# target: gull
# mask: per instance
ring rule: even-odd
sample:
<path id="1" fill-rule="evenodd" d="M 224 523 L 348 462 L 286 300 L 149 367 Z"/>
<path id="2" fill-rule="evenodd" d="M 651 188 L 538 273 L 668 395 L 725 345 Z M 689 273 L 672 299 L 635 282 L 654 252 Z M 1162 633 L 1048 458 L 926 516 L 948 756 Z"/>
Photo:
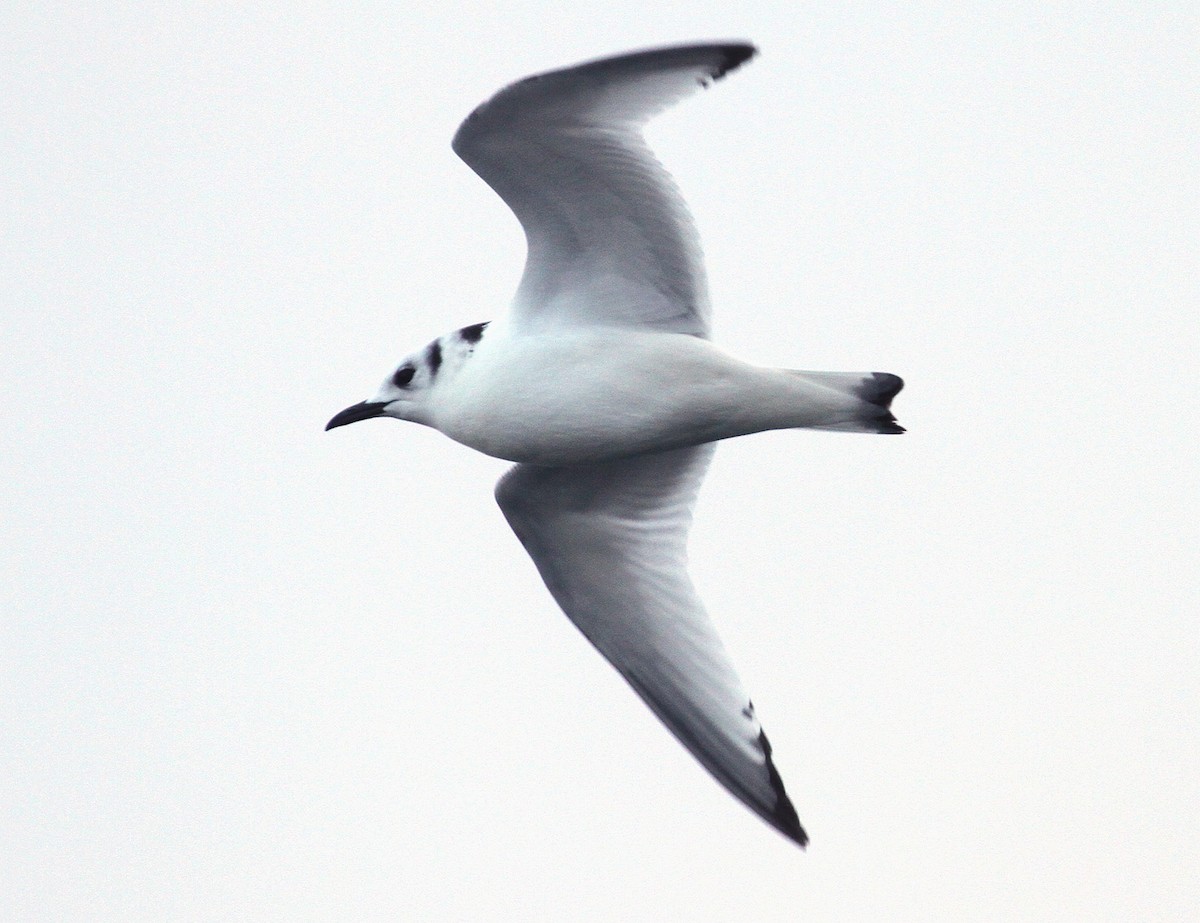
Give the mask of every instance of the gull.
<path id="1" fill-rule="evenodd" d="M 735 358 L 710 343 L 711 310 L 697 232 L 681 195 L 642 137 L 650 118 L 748 61 L 757 50 L 746 42 L 679 45 L 623 54 L 525 78 L 504 88 L 469 114 L 454 136 L 453 150 L 512 208 L 528 240 L 524 272 L 507 315 L 445 334 L 401 361 L 373 396 L 334 415 L 326 429 L 380 416 L 424 424 L 475 450 L 516 463 L 495 486 L 498 504 L 561 609 L 711 775 L 766 822 L 803 848 L 809 841 L 772 759 L 772 746 L 687 573 L 686 543 L 695 499 L 718 440 L 767 430 L 797 428 L 875 433 L 902 433 L 888 407 L 904 383 L 894 374 L 797 371 L 756 366 Z"/>

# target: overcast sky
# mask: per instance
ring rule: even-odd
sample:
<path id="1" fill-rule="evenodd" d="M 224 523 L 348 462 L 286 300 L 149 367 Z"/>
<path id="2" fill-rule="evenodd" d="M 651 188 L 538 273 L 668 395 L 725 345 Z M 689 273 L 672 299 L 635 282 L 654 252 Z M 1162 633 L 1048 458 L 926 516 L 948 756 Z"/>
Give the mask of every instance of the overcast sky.
<path id="1" fill-rule="evenodd" d="M 0 296 L 5 434 L 0 469 L 4 578 L 0 583 L 0 917 L 13 920 L 615 920 L 1110 921 L 1200 919 L 1197 561 L 1200 20 L 1193 3 L 684 3 L 334 4 L 7 4 L 0 16 Z M 749 360 L 798 368 L 893 371 L 908 382 L 894 408 L 909 434 L 894 438 L 782 431 L 725 443 L 702 492 L 692 543 L 693 573 L 752 696 L 812 845 L 802 854 L 716 786 L 560 614 L 494 504 L 491 485 L 506 466 L 415 425 L 382 420 L 322 433 L 332 413 L 370 395 L 395 361 L 438 334 L 503 312 L 520 272 L 524 244 L 513 216 L 448 148 L 458 121 L 496 88 L 525 74 L 635 47 L 706 38 L 750 38 L 762 57 L 657 122 L 650 137 L 692 204 L 708 255 L 719 343 Z"/>

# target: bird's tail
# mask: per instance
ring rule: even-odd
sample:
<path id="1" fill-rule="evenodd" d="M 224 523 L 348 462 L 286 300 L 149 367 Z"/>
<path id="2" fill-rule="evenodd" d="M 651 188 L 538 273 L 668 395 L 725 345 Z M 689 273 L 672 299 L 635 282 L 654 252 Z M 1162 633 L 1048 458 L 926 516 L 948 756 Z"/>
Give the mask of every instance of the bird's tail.
<path id="1" fill-rule="evenodd" d="M 816 372 L 804 371 L 796 373 L 816 384 L 857 399 L 850 409 L 850 417 L 833 423 L 813 426 L 815 429 L 886 434 L 897 434 L 905 432 L 889 409 L 891 402 L 903 387 L 903 379 L 893 374 L 880 372 L 864 373 Z"/>

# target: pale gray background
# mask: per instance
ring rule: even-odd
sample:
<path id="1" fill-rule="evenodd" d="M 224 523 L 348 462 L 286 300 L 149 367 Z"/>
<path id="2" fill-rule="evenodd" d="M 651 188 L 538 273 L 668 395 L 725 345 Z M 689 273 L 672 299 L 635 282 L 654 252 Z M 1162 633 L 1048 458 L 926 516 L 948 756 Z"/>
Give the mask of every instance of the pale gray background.
<path id="1" fill-rule="evenodd" d="M 4 450 L 0 793 L 0 916 L 7 920 L 1179 920 L 1200 918 L 1196 651 L 1198 20 L 1193 3 L 687 3 L 652 4 L 399 4 L 8 4 L 0 16 Z M 702 496 L 693 541 L 694 573 L 758 707 L 812 844 L 806 856 L 759 822 L 704 774 L 557 611 L 490 498 L 503 466 L 416 426 L 381 421 L 323 434 L 330 414 L 369 395 L 397 359 L 439 333 L 501 312 L 519 274 L 524 245 L 513 217 L 447 146 L 459 119 L 500 85 L 531 72 L 649 44 L 718 37 L 756 40 L 761 58 L 656 124 L 651 136 L 691 201 L 707 247 L 721 343 L 750 360 L 805 368 L 894 370 L 909 383 L 896 405 L 904 438 L 777 432 L 724 445 Z"/>

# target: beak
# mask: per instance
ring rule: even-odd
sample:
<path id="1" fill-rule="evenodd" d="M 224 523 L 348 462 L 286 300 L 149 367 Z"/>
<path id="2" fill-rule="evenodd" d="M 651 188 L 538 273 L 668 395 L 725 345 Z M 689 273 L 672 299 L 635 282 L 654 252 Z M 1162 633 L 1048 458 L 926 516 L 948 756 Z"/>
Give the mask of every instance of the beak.
<path id="1" fill-rule="evenodd" d="M 371 418 L 382 416 L 389 402 L 376 402 L 364 401 L 347 408 L 336 414 L 328 423 L 325 428 L 326 431 L 352 423 Z"/>

